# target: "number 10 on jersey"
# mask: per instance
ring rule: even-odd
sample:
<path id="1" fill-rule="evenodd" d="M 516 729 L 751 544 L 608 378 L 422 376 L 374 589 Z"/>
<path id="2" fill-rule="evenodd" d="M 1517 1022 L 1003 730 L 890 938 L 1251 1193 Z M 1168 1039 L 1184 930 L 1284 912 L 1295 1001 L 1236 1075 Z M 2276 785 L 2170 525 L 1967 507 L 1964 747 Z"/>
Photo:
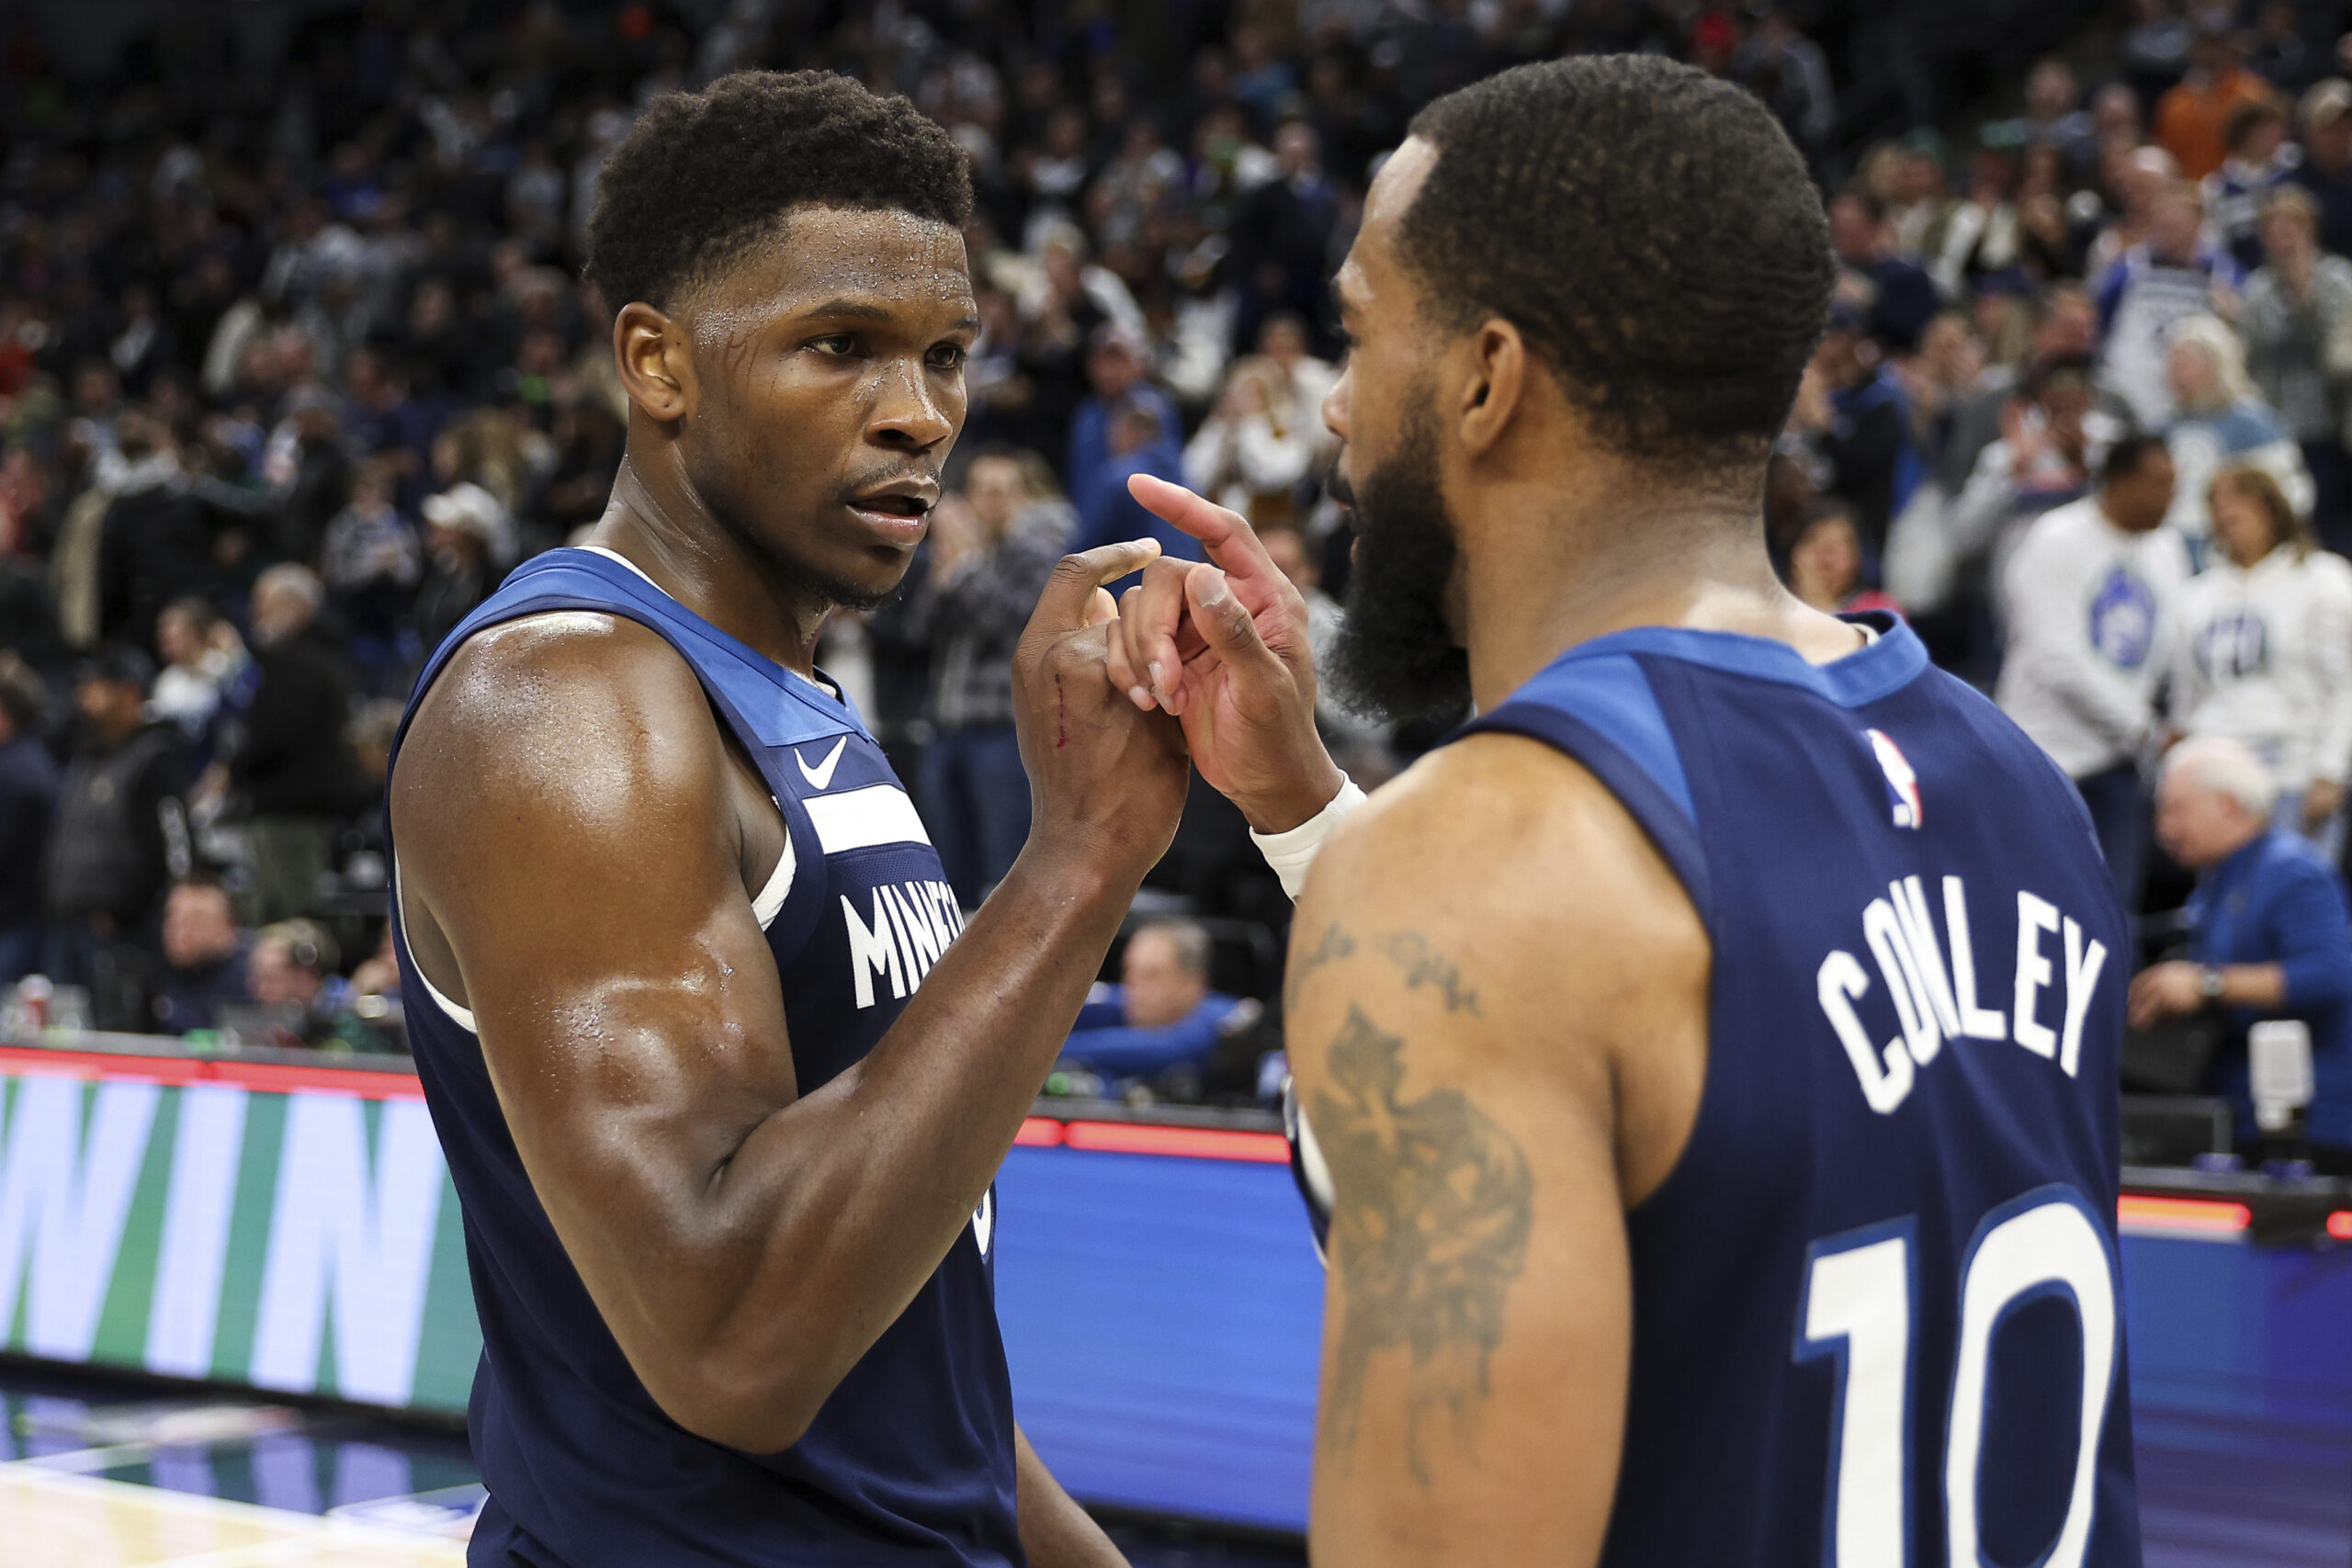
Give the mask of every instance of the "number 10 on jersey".
<path id="1" fill-rule="evenodd" d="M 2070 1299 L 2082 1332 L 2079 1440 L 2066 1512 L 2044 1568 L 2080 1568 L 2089 1545 L 2100 1438 L 2120 1353 L 2114 1268 L 2109 1248 L 2084 1198 L 2069 1187 L 2043 1187 L 1999 1207 L 1983 1219 L 1960 1270 L 1959 1301 L 1951 1306 L 1918 1301 L 1916 1221 L 1910 1217 L 1823 1239 L 1811 1247 L 1793 1351 L 1800 1361 L 1834 1357 L 1839 1376 L 1829 1442 L 1826 1568 L 1908 1568 L 1917 1472 L 1912 1439 L 1917 1340 L 1923 1330 L 1952 1334 L 1954 1349 L 1942 1459 L 1943 1507 L 1950 1568 L 1979 1568 L 1978 1479 L 1994 1333 L 2010 1311 L 2046 1295 Z M 1923 1311 L 1944 1319 L 1931 1326 Z"/>

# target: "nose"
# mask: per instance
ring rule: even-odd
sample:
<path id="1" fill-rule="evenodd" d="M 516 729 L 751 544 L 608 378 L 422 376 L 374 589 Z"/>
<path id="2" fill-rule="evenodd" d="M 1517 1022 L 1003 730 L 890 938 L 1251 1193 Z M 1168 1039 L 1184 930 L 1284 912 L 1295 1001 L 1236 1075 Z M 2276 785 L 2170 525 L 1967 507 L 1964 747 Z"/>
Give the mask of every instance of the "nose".
<path id="1" fill-rule="evenodd" d="M 1327 428 L 1342 441 L 1347 439 L 1347 423 L 1352 376 L 1352 359 L 1351 355 L 1323 400 L 1320 412 Z"/>
<path id="2" fill-rule="evenodd" d="M 956 434 L 956 422 L 943 405 L 920 360 L 909 359 L 893 362 L 883 373 L 881 388 L 868 426 L 869 438 L 893 449 L 920 452 L 939 445 Z"/>

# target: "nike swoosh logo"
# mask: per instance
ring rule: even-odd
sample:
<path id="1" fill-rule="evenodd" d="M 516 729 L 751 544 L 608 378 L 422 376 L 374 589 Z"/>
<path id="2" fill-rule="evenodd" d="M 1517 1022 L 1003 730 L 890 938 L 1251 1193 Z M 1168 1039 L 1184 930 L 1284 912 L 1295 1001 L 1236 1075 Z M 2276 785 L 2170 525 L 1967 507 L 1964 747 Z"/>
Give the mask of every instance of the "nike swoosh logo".
<path id="1" fill-rule="evenodd" d="M 820 764 L 812 769 L 796 749 L 794 752 L 795 760 L 805 779 L 819 792 L 829 788 L 846 745 L 847 738 L 845 734 L 838 739 L 835 745 Z"/>

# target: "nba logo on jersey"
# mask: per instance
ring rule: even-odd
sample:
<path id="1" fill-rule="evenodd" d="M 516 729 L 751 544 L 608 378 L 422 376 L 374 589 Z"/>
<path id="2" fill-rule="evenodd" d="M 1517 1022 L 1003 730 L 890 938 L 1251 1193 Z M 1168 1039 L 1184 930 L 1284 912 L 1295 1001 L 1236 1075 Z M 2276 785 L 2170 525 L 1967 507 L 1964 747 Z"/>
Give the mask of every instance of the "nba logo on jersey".
<path id="1" fill-rule="evenodd" d="M 1881 729 L 1869 728 L 1864 731 L 1888 784 L 1893 824 L 1899 829 L 1919 829 L 1924 823 L 1924 807 L 1917 774 L 1897 744 Z"/>

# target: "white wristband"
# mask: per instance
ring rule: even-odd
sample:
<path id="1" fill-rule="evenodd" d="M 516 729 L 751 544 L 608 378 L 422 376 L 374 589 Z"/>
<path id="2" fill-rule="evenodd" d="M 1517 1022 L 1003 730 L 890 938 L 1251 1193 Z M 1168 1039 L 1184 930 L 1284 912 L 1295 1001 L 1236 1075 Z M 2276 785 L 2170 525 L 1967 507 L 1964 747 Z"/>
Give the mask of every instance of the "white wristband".
<path id="1" fill-rule="evenodd" d="M 1319 850 L 1340 823 L 1367 799 L 1366 794 L 1351 778 L 1318 814 L 1292 829 L 1272 834 L 1261 834 L 1252 829 L 1250 837 L 1280 880 L 1285 893 L 1295 901 L 1303 888 L 1309 869 Z"/>

